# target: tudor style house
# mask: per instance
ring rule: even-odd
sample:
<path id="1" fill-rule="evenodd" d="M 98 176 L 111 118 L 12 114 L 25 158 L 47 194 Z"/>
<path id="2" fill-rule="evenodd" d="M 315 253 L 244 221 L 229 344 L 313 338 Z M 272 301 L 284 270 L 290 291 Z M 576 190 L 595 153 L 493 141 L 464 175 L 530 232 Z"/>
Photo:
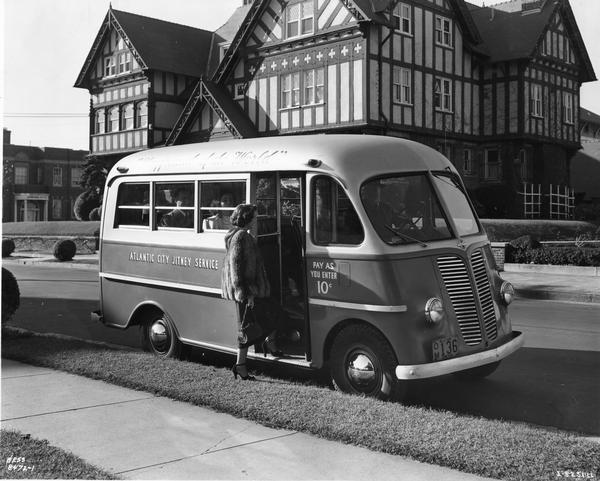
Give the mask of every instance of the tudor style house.
<path id="1" fill-rule="evenodd" d="M 580 146 L 579 85 L 596 78 L 568 0 L 514 0 L 490 7 L 478 7 L 459 0 L 244 0 L 228 22 L 213 34 L 196 29 L 196 42 L 185 43 L 177 37 L 186 28 L 110 9 L 75 86 L 87 87 L 92 95 L 92 120 L 92 130 L 90 146 L 93 154 L 126 152 L 141 148 L 224 138 L 314 133 L 365 133 L 405 137 L 436 147 L 456 165 L 477 202 L 482 216 L 569 216 L 569 161 Z M 148 126 L 137 125 L 138 102 L 147 102 Z M 140 83 L 143 93 L 131 100 L 116 95 Z M 565 201 L 557 213 L 552 210 L 554 190 L 563 188 L 558 198 Z M 147 139 L 137 144 L 126 141 L 141 128 Z M 131 55 L 130 69 L 122 72 L 120 55 Z M 150 28 L 172 40 L 161 42 L 148 34 Z M 170 91 L 165 90 L 168 78 L 172 78 Z M 156 60 L 168 56 L 169 65 Z"/>

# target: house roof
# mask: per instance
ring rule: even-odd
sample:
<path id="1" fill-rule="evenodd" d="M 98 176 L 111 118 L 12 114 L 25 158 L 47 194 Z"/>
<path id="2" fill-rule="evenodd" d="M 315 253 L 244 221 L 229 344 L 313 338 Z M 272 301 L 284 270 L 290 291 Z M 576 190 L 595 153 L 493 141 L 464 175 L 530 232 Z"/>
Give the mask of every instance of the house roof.
<path id="1" fill-rule="evenodd" d="M 498 62 L 521 59 L 530 58 L 534 55 L 541 39 L 550 25 L 550 21 L 556 12 L 560 12 L 577 55 L 583 64 L 581 80 L 586 81 L 596 80 L 593 68 L 569 3 L 565 0 L 553 0 L 539 1 L 534 5 L 539 8 L 530 10 L 523 14 L 521 10 L 525 2 L 521 0 L 512 0 L 504 3 L 489 7 L 481 7 L 467 3 L 470 13 L 480 33 L 491 62 Z"/>
<path id="2" fill-rule="evenodd" d="M 81 71 L 75 84 L 76 87 L 87 87 L 86 82 L 88 73 L 94 64 L 94 59 L 101 53 L 101 48 L 111 28 L 122 29 L 136 53 L 141 59 L 144 68 L 186 75 L 198 78 L 207 72 L 211 57 L 216 46 L 213 45 L 214 34 L 209 31 L 109 8 L 109 10 L 97 35 L 92 48 Z"/>
<path id="3" fill-rule="evenodd" d="M 579 117 L 581 122 L 586 122 L 598 125 L 600 126 L 600 115 L 599 115 L 584 108 L 580 107 L 579 113 Z"/>

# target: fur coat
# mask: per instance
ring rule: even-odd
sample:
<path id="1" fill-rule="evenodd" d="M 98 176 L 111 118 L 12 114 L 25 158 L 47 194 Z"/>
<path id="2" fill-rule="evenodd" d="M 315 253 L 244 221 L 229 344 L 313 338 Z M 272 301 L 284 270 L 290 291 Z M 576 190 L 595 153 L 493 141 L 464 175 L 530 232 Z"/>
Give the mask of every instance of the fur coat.
<path id="1" fill-rule="evenodd" d="M 240 302 L 246 301 L 250 295 L 259 298 L 269 297 L 270 293 L 270 287 L 263 261 L 255 239 L 246 230 L 239 228 L 233 228 L 225 235 L 225 242 L 227 250 L 223 265 L 221 282 L 222 294 L 223 298 Z"/>

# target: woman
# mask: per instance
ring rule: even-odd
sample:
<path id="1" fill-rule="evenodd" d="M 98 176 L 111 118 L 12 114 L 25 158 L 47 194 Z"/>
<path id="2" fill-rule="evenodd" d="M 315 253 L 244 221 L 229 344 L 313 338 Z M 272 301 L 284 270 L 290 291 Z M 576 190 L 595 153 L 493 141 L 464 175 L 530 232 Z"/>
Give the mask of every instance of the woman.
<path id="1" fill-rule="evenodd" d="M 236 301 L 238 309 L 238 348 L 236 364 L 231 368 L 236 380 L 239 373 L 242 380 L 254 380 L 254 376 L 249 376 L 246 366 L 246 358 L 249 345 L 255 344 L 263 339 L 247 340 L 242 334 L 242 324 L 246 309 L 254 309 L 256 300 L 265 299 L 270 295 L 270 288 L 262 258 L 255 239 L 257 231 L 257 206 L 249 204 L 241 204 L 236 207 L 230 219 L 232 227 L 225 236 L 226 254 L 223 267 L 221 284 L 223 298 Z M 282 355 L 275 345 L 275 328 L 272 321 L 263 315 L 256 317 L 256 321 L 261 325 L 263 332 L 272 332 L 264 341 L 263 349 L 277 356 Z"/>

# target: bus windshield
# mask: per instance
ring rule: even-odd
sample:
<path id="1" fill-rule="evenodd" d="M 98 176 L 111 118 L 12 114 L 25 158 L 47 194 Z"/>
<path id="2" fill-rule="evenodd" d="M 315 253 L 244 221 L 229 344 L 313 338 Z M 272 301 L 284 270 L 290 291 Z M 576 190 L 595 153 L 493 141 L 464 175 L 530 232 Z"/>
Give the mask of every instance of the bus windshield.
<path id="1" fill-rule="evenodd" d="M 411 243 L 424 243 L 429 241 L 449 239 L 452 235 L 447 219 L 426 174 L 420 174 L 396 176 L 375 179 L 367 182 L 361 187 L 360 195 L 367 214 L 376 232 L 387 243 L 393 245 Z M 445 177 L 439 182 L 447 182 Z"/>
<path id="2" fill-rule="evenodd" d="M 472 209 L 467 198 L 454 177 L 443 174 L 434 174 L 433 178 L 437 188 L 445 202 L 456 227 L 458 236 L 465 236 L 474 234 L 478 234 L 480 230 Z"/>

